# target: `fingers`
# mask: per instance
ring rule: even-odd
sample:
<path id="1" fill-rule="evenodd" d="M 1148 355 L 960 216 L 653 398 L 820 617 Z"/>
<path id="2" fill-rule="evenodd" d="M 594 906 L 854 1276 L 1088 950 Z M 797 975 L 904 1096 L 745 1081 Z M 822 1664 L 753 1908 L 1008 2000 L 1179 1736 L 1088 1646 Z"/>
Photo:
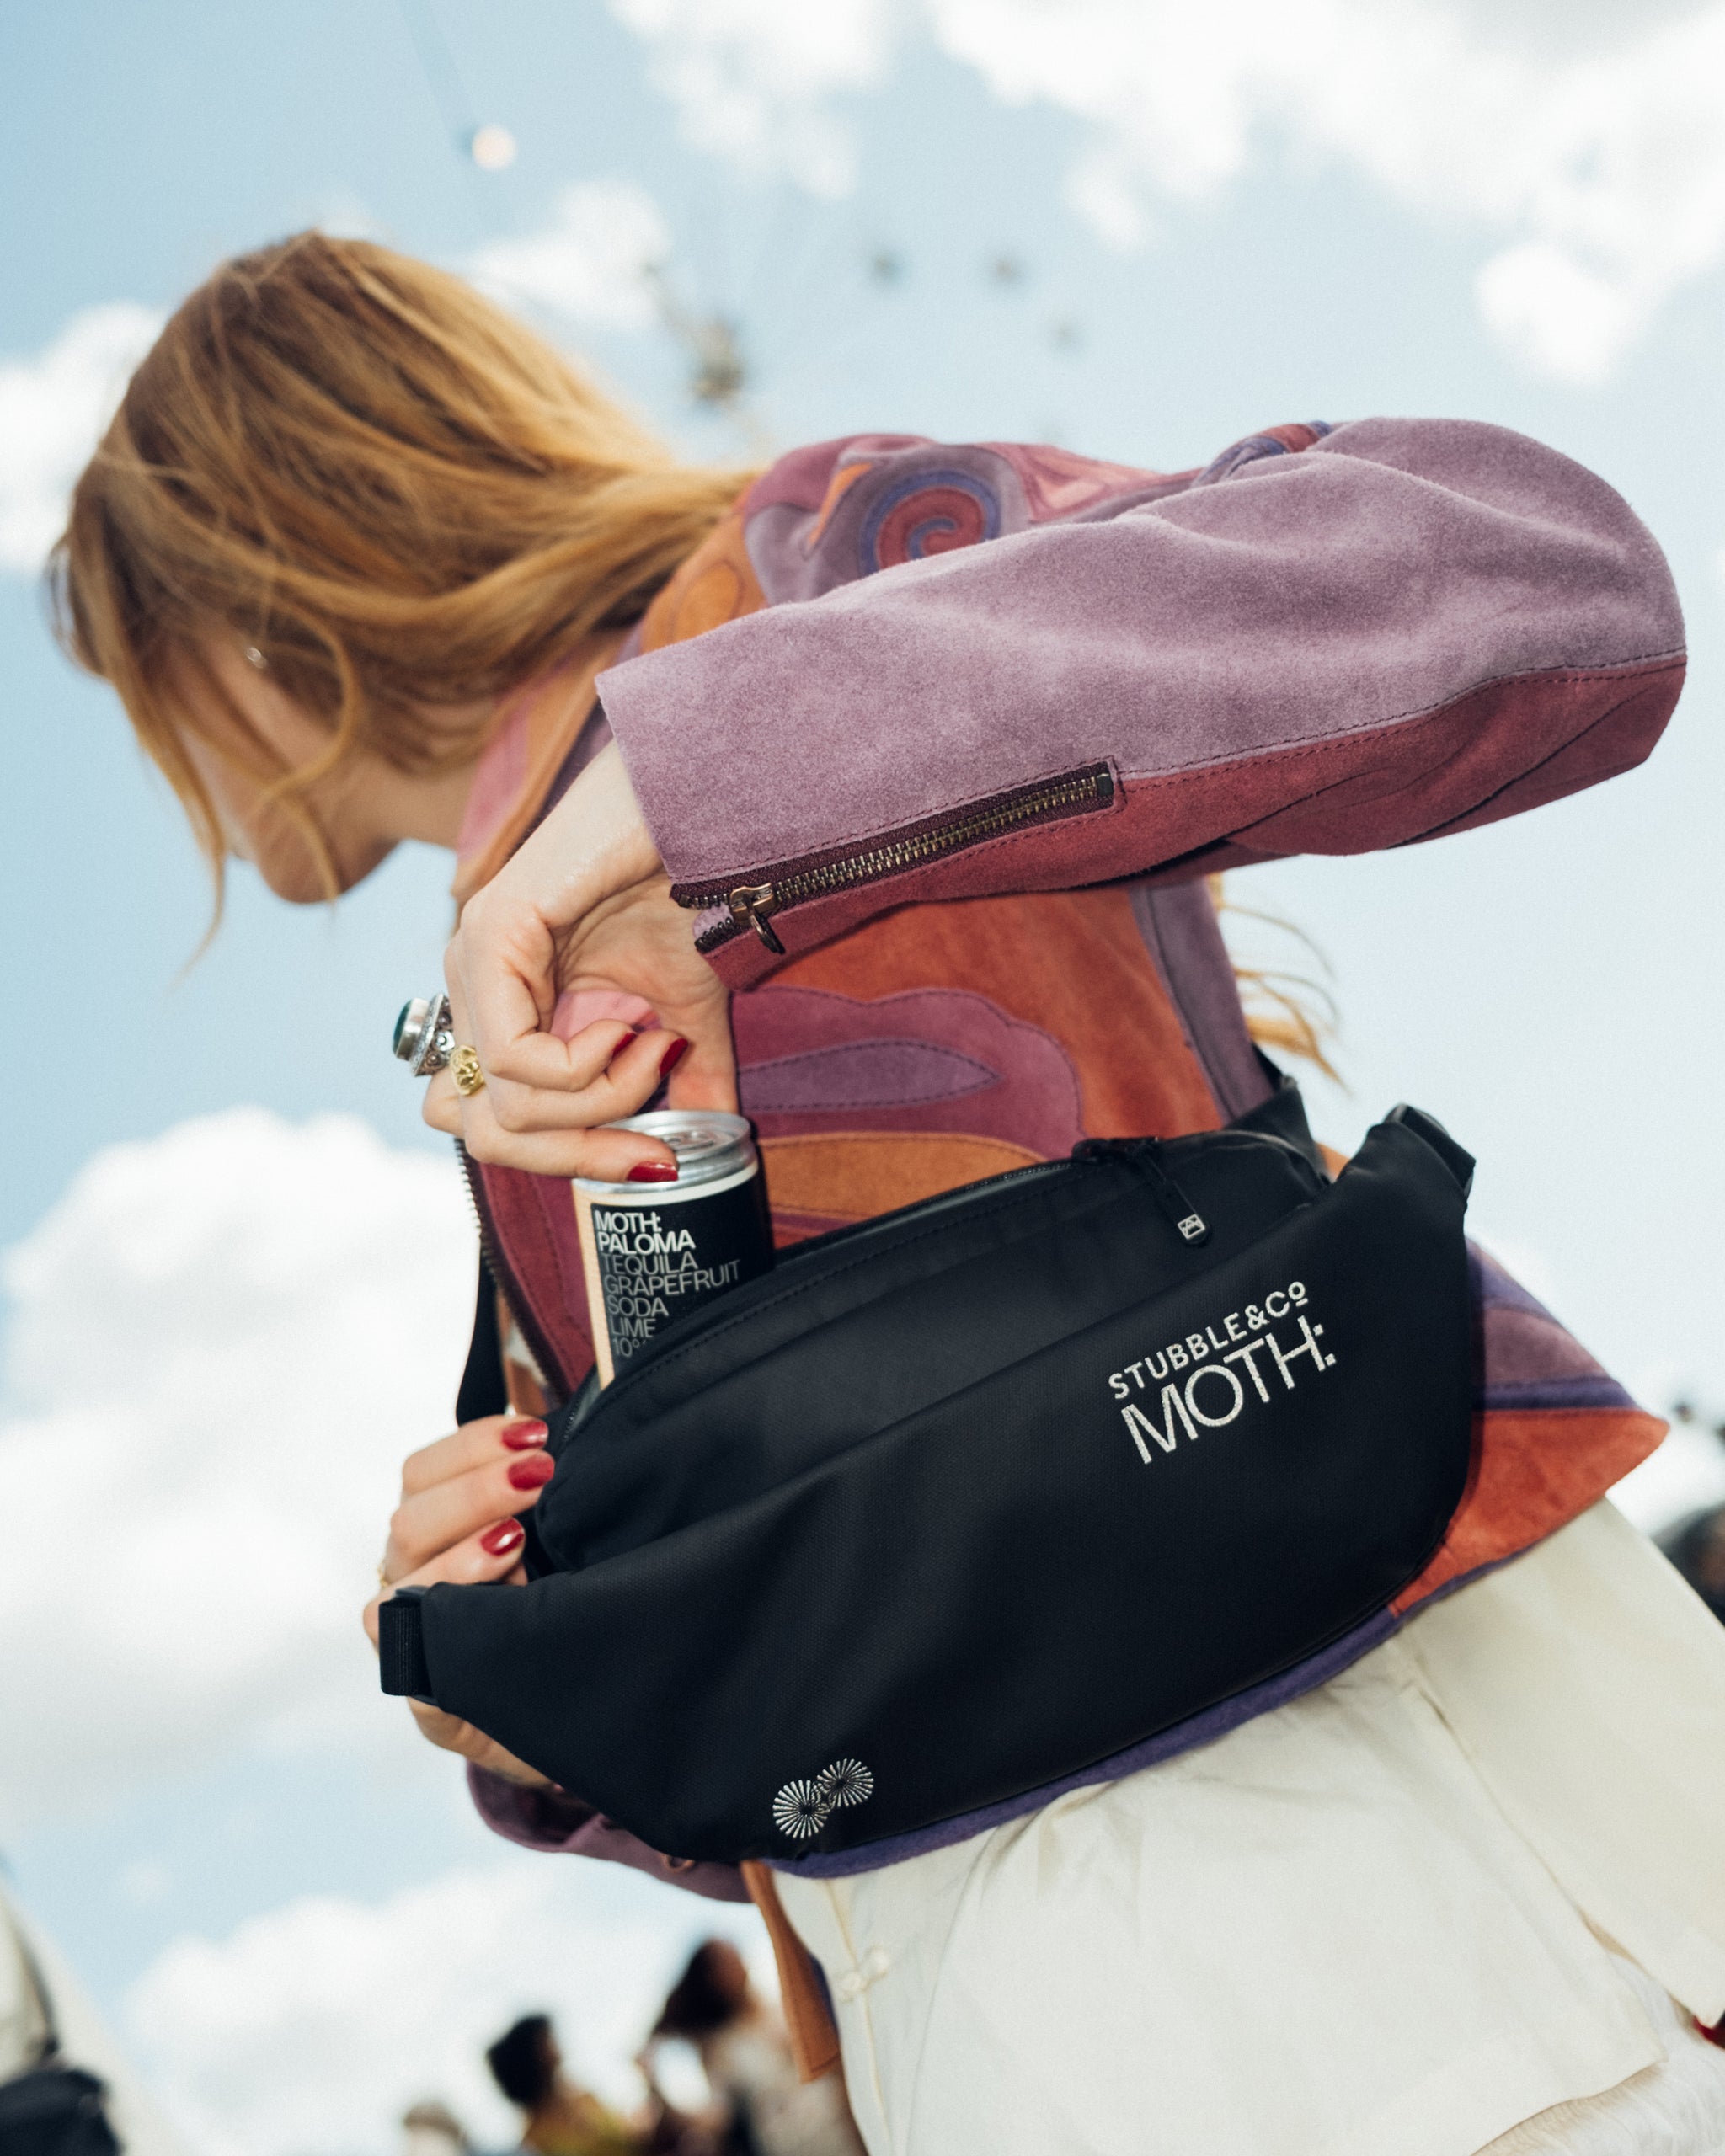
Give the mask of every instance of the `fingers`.
<path id="1" fill-rule="evenodd" d="M 385 1574 L 393 1585 L 412 1580 L 459 1548 L 467 1550 L 464 1562 L 482 1563 L 481 1577 L 499 1577 L 494 1560 L 517 1557 L 524 1538 L 515 1516 L 533 1508 L 555 1467 L 544 1449 L 544 1425 L 524 1423 L 502 1428 L 470 1450 L 463 1443 L 478 1426 L 470 1426 L 440 1444 L 451 1449 L 428 1463 L 423 1454 L 410 1463 L 415 1480 L 410 1488 L 404 1475 L 403 1497 L 391 1519 L 384 1559 Z"/>
<path id="2" fill-rule="evenodd" d="M 547 1430 L 542 1420 L 512 1414 L 479 1417 L 408 1456 L 403 1468 L 402 1489 L 403 1498 L 503 1458 L 505 1464 L 526 1452 L 544 1447 Z"/>
<path id="3" fill-rule="evenodd" d="M 464 1757 L 485 1769 L 526 1787 L 549 1788 L 550 1778 L 524 1763 L 473 1726 L 423 1701 L 411 1699 L 407 1702 L 422 1735 L 435 1745 Z"/>
<path id="4" fill-rule="evenodd" d="M 560 1076 L 557 1090 L 539 1090 L 488 1075 L 484 1087 L 462 1097 L 447 1071 L 433 1077 L 423 1112 L 427 1122 L 458 1137 L 477 1159 L 535 1172 L 622 1182 L 633 1171 L 656 1170 L 659 1180 L 676 1166 L 676 1155 L 660 1139 L 601 1128 L 641 1113 L 685 1051 L 678 1035 L 661 1028 L 638 1034 L 621 1021 L 601 1019 L 566 1041 L 547 1034 L 542 1038 Z M 466 1037 L 469 1019 L 457 964 L 448 966 L 451 1019 L 458 1040 Z"/>
<path id="5" fill-rule="evenodd" d="M 740 1107 L 735 1056 L 727 1009 L 722 1027 L 691 1023 L 686 1049 L 673 1065 L 667 1085 L 666 1105 L 681 1109 L 712 1109 L 735 1114 Z"/>
<path id="6" fill-rule="evenodd" d="M 620 1181 L 675 1166 L 671 1151 L 654 1139 L 605 1129 L 639 1114 L 670 1076 L 673 1106 L 735 1110 L 737 1100 L 727 990 L 695 947 L 690 915 L 676 904 L 619 756 L 612 748 L 597 758 L 504 869 L 465 905 L 445 967 L 456 1039 L 476 1052 L 486 1083 L 464 1097 L 444 1073 L 426 1087 L 425 1120 L 461 1140 L 477 1160 L 547 1175 Z M 620 1019 L 601 1020 L 565 1040 L 552 1030 L 560 992 L 617 992 L 652 1009 L 660 1023 L 639 1034 Z"/>
<path id="7" fill-rule="evenodd" d="M 553 1065 L 542 1057 L 556 996 L 558 935 L 604 910 L 618 895 L 664 874 L 620 754 L 613 743 L 592 760 L 561 801 L 488 886 L 464 907 L 459 937 L 473 958 L 464 984 L 470 994 L 473 1040 L 485 1066 L 525 1082 L 556 1083 Z M 504 1059 L 519 1046 L 524 1059 L 519 1069 Z"/>
<path id="8" fill-rule="evenodd" d="M 377 1610 L 403 1587 L 421 1588 L 441 1583 L 463 1584 L 525 1583 L 526 1576 L 519 1561 L 526 1533 L 517 1519 L 494 1523 L 492 1527 L 438 1553 L 436 1556 L 413 1572 L 392 1578 L 388 1585 L 366 1604 L 361 1619 L 374 1649 L 378 1644 Z"/>
<path id="9" fill-rule="evenodd" d="M 392 1518 L 384 1559 L 385 1573 L 393 1583 L 414 1577 L 450 1550 L 484 1534 L 493 1538 L 484 1554 L 492 1557 L 520 1551 L 522 1534 L 505 1531 L 519 1524 L 512 1516 L 533 1508 L 555 1465 L 542 1450 L 478 1467 L 404 1497 Z"/>
<path id="10" fill-rule="evenodd" d="M 637 1033 L 613 1021 L 601 1021 L 584 1029 L 567 1043 L 547 1036 L 547 1044 L 564 1052 L 569 1075 L 551 1085 L 519 1083 L 489 1075 L 483 1100 L 499 1128 L 511 1135 L 586 1129 L 640 1113 L 684 1052 L 678 1035 L 663 1028 Z"/>
<path id="11" fill-rule="evenodd" d="M 517 1515 L 535 1505 L 553 1469 L 546 1446 L 547 1426 L 537 1418 L 499 1416 L 480 1418 L 412 1454 L 403 1466 L 402 1502 L 392 1521 L 383 1568 L 390 1584 L 366 1604 L 361 1620 L 375 1650 L 379 1641 L 378 1610 L 400 1588 L 440 1584 L 526 1584 L 521 1557 L 526 1532 Z M 427 1740 L 527 1786 L 546 1786 L 547 1778 L 515 1757 L 476 1727 L 422 1701 L 409 1703 Z"/>

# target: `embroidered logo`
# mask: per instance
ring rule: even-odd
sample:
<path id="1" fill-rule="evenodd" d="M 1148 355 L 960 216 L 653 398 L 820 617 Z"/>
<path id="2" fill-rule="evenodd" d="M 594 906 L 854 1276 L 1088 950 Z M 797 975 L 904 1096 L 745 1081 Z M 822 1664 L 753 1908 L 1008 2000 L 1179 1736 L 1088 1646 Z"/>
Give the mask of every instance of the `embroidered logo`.
<path id="1" fill-rule="evenodd" d="M 780 1831 L 791 1839 L 806 1839 L 819 1833 L 835 1810 L 861 1805 L 873 1795 L 874 1787 L 873 1774 L 862 1761 L 847 1757 L 828 1766 L 814 1780 L 800 1780 L 788 1783 L 778 1791 L 773 1804 L 773 1818 Z"/>
<path id="2" fill-rule="evenodd" d="M 1220 1319 L 1220 1335 L 1213 1323 L 1108 1375 L 1108 1385 L 1140 1459 L 1147 1465 L 1156 1458 L 1146 1439 L 1151 1439 L 1162 1454 L 1174 1452 L 1182 1430 L 1189 1444 L 1200 1432 L 1228 1427 L 1247 1408 L 1252 1394 L 1266 1406 L 1281 1396 L 1268 1380 L 1278 1377 L 1284 1393 L 1296 1390 L 1296 1363 L 1308 1357 L 1311 1372 L 1324 1373 L 1334 1367 L 1338 1357 L 1322 1345 L 1326 1327 L 1308 1316 L 1309 1289 L 1297 1279 Z M 1286 1347 L 1274 1324 L 1292 1318 L 1300 1336 Z M 1242 1366 L 1252 1387 L 1251 1395 L 1236 1366 Z M 1135 1390 L 1146 1396 L 1144 1406 L 1133 1397 Z"/>

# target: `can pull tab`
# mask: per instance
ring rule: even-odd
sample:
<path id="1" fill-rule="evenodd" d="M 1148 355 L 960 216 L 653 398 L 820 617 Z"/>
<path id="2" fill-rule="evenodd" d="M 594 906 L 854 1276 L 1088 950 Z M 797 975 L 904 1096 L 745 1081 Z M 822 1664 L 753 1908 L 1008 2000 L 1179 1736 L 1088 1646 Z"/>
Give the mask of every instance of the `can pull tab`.
<path id="1" fill-rule="evenodd" d="M 1074 1160 L 1122 1158 L 1140 1174 L 1157 1205 L 1186 1243 L 1196 1246 L 1208 1241 L 1211 1231 L 1206 1221 L 1160 1162 L 1161 1141 L 1151 1137 L 1127 1139 L 1085 1139 L 1073 1149 Z"/>

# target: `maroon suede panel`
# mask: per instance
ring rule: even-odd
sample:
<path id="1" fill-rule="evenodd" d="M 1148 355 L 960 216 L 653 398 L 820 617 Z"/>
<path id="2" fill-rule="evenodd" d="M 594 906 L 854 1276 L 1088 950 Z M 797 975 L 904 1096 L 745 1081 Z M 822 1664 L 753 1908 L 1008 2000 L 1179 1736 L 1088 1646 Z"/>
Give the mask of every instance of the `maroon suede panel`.
<path id="1" fill-rule="evenodd" d="M 732 1006 L 743 1106 L 765 1138 L 831 1132 L 840 1114 L 846 1129 L 948 1132 L 1000 1139 L 1044 1157 L 1063 1157 L 1084 1134 L 1081 1087 L 1070 1054 L 1046 1030 L 1012 1018 L 987 996 L 960 990 L 916 990 L 880 998 L 861 1000 L 825 990 L 784 985 L 737 997 Z M 949 1083 L 975 1073 L 963 1091 L 892 1097 L 884 1091 L 887 1067 L 870 1065 L 867 1094 L 858 1087 L 859 1066 L 842 1061 L 846 1051 L 869 1053 L 891 1043 L 949 1058 L 943 1069 Z M 775 1099 L 761 1090 L 776 1077 L 782 1089 L 792 1079 L 823 1095 L 798 1109 L 782 1089 Z M 900 1056 L 898 1073 L 914 1085 L 925 1082 L 930 1068 Z"/>
<path id="2" fill-rule="evenodd" d="M 1209 890 L 1201 881 L 1159 887 L 1140 882 L 1132 893 L 1133 912 L 1190 1043 L 1223 1113 L 1231 1121 L 1267 1098 L 1270 1086 L 1247 1032 L 1236 984 Z"/>
<path id="3" fill-rule="evenodd" d="M 996 1086 L 999 1077 L 988 1065 L 955 1050 L 891 1034 L 793 1053 L 750 1065 L 742 1074 L 742 1110 L 751 1118 L 859 1113 L 870 1118 L 874 1112 L 937 1107 Z"/>
<path id="4" fill-rule="evenodd" d="M 681 881 L 735 876 L 812 850 L 849 845 L 985 794 L 1106 758 L 1130 778 L 1231 774 L 1262 761 L 1279 783 L 1252 782 L 1243 816 L 1225 800 L 1194 818 L 1202 834 L 1105 872 L 1143 867 L 1297 806 L 1326 783 L 1322 765 L 1301 761 L 1361 736 L 1389 747 L 1396 722 L 1455 704 L 1485 685 L 1520 676 L 1562 676 L 1674 654 L 1683 634 L 1674 587 L 1657 547 L 1618 495 L 1581 467 L 1524 437 L 1471 422 L 1372 421 L 1342 428 L 1306 451 L 1244 465 L 1232 478 L 1110 517 L 1012 531 L 1006 488 L 1000 489 L 1005 536 L 887 568 L 801 605 L 780 606 L 608 671 L 601 693 L 668 868 Z M 1514 733 L 1501 726 L 1477 750 L 1475 781 L 1413 812 L 1377 816 L 1370 834 L 1354 830 L 1359 807 L 1403 783 L 1398 754 L 1348 773 L 1353 782 L 1293 844 L 1349 851 L 1408 838 L 1477 808 L 1561 745 L 1551 727 Z M 816 551 L 836 578 L 905 480 L 897 456 L 867 473 L 841 498 Z M 948 460 L 980 484 L 1009 468 L 986 451 L 916 450 L 909 467 Z"/>
<path id="5" fill-rule="evenodd" d="M 720 1863 L 675 1859 L 661 1854 L 594 1810 L 558 1789 L 529 1789 L 470 1764 L 467 1769 L 470 1796 L 481 1817 L 493 1831 L 518 1845 L 548 1853 L 571 1853 L 618 1862 L 707 1898 L 740 1903 L 750 1899 L 737 1867 Z"/>
<path id="6" fill-rule="evenodd" d="M 1296 750 L 1123 785 L 1112 808 L 994 839 L 935 864 L 799 905 L 773 919 L 788 954 L 815 948 L 890 905 L 1006 891 L 1050 890 L 1114 880 L 1157 866 L 1185 880 L 1218 868 L 1304 851 L 1351 853 L 1399 845 L 1516 812 L 1517 788 L 1498 779 L 1502 768 L 1539 767 L 1531 779 L 1549 799 L 1591 782 L 1600 742 L 1610 734 L 1617 755 L 1630 763 L 1657 739 L 1682 686 L 1681 663 L 1586 675 L 1559 674 L 1495 682 L 1439 710 L 1374 732 L 1343 734 Z M 752 937 L 740 937 L 714 954 L 714 967 L 734 988 L 761 980 L 782 962 Z M 1578 764 L 1572 783 L 1567 759 L 1573 744 Z"/>
<path id="7" fill-rule="evenodd" d="M 593 1365 L 592 1337 L 585 1319 L 587 1301 L 571 1192 L 569 1182 L 469 1160 L 468 1170 L 495 1241 L 509 1262 L 510 1299 L 556 1400 L 568 1398 Z"/>

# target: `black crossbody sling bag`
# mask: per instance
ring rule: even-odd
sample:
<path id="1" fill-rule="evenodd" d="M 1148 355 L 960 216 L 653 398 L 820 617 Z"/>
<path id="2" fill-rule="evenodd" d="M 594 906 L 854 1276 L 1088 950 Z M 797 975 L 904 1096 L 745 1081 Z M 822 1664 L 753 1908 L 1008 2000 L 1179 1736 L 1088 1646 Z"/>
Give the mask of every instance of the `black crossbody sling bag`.
<path id="1" fill-rule="evenodd" d="M 1432 1118 L 1403 1107 L 1375 1127 L 1333 1183 L 1310 1139 L 1296 1088 L 1286 1080 L 1268 1102 L 1223 1130 L 1169 1141 L 1085 1141 L 1071 1159 L 1017 1171 L 795 1246 L 772 1271 L 670 1331 L 602 1394 L 586 1390 L 552 1419 L 556 1471 L 532 1517 L 542 1575 L 527 1586 L 440 1586 L 398 1595 L 381 1613 L 383 1689 L 435 1699 L 659 1849 L 711 1860 L 836 1855 L 1046 1787 L 1302 1662 L 1380 1610 L 1424 1566 L 1461 1497 L 1470 1463 L 1472 1327 L 1462 1221 L 1473 1161 Z"/>

